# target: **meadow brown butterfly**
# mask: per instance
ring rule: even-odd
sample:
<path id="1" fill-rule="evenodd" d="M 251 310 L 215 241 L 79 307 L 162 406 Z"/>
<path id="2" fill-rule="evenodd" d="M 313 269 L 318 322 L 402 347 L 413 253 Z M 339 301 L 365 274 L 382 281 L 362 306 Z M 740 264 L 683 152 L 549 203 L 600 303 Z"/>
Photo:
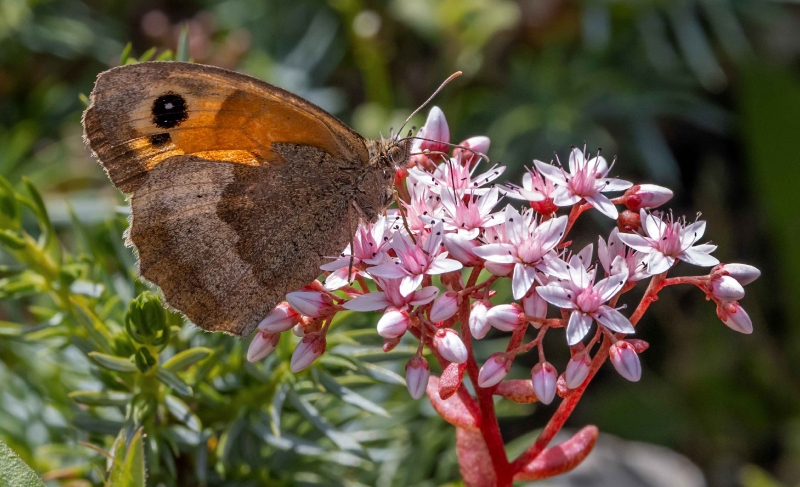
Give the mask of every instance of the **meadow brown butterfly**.
<path id="1" fill-rule="evenodd" d="M 374 221 L 391 201 L 391 189 L 396 168 L 409 162 L 410 139 L 366 140 L 338 119 L 304 99 L 252 77 L 214 67 L 180 62 L 146 62 L 118 67 L 99 74 L 83 120 L 86 141 L 116 187 L 130 195 L 131 218 L 125 241 L 138 252 L 140 275 L 160 287 L 168 304 L 180 311 L 201 328 L 245 337 L 286 294 L 315 280 L 327 256 L 338 255 L 351 240 L 358 220 Z"/>

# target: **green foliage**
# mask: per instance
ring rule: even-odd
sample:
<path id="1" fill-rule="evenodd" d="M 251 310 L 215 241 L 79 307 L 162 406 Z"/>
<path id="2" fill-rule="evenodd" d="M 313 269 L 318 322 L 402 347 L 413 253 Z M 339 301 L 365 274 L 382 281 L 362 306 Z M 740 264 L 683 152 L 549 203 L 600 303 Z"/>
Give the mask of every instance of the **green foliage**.
<path id="1" fill-rule="evenodd" d="M 31 468 L 27 465 L 0 439 L 0 486 L 5 487 L 44 487 L 44 483 L 36 475 Z"/>

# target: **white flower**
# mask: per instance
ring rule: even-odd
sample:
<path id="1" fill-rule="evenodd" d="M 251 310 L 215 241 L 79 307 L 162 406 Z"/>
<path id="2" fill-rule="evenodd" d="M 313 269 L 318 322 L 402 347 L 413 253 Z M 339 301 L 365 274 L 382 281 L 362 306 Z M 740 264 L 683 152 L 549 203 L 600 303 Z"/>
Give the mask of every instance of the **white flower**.
<path id="1" fill-rule="evenodd" d="M 653 213 L 648 214 L 642 208 L 640 216 L 645 235 L 626 233 L 619 233 L 619 238 L 628 246 L 640 252 L 648 254 L 643 261 L 650 275 L 656 275 L 667 271 L 678 259 L 694 265 L 705 267 L 713 266 L 719 263 L 718 259 L 708 254 L 717 249 L 715 245 L 708 244 L 694 245 L 704 234 L 706 222 L 699 220 L 687 225 L 684 220 L 673 221 L 671 215 L 666 221 Z"/>
<path id="2" fill-rule="evenodd" d="M 647 266 L 644 262 L 648 255 L 626 247 L 619 237 L 619 229 L 615 227 L 612 231 L 608 238 L 608 242 L 604 241 L 602 237 L 598 237 L 598 257 L 607 275 L 619 273 L 621 269 L 612 269 L 611 265 L 619 255 L 623 258 L 618 262 L 626 266 L 629 282 L 635 282 L 646 278 L 650 276 L 647 270 Z"/>
<path id="3" fill-rule="evenodd" d="M 621 191 L 633 186 L 630 182 L 614 178 L 606 177 L 610 169 L 605 159 L 599 155 L 591 159 L 587 160 L 582 151 L 576 148 L 572 148 L 569 159 L 569 173 L 560 167 L 556 167 L 539 161 L 534 161 L 535 166 L 544 177 L 552 181 L 558 186 L 554 194 L 554 203 L 559 206 L 571 206 L 584 199 L 602 213 L 611 218 L 616 219 L 619 213 L 614 205 L 602 192 L 613 191 Z"/>
<path id="4" fill-rule="evenodd" d="M 566 328 L 568 345 L 572 346 L 581 341 L 587 334 L 593 320 L 613 331 L 624 333 L 633 333 L 634 329 L 629 320 L 615 309 L 604 304 L 615 295 L 624 285 L 627 279 L 627 271 L 623 270 L 620 274 L 614 274 L 594 284 L 595 274 L 595 269 L 587 270 L 576 254 L 570 259 L 568 279 L 551 283 L 545 286 L 540 286 L 535 289 L 546 301 L 560 308 L 572 311 Z"/>
<path id="5" fill-rule="evenodd" d="M 549 275 L 566 276 L 566 269 L 553 250 L 558 244 L 566 229 L 567 216 L 550 219 L 537 225 L 534 211 L 527 209 L 522 215 L 509 205 L 505 212 L 505 229 L 509 243 L 491 243 L 474 249 L 475 254 L 490 262 L 501 264 L 514 264 L 512 283 L 513 299 L 521 299 L 531 287 L 536 277 L 536 270 Z"/>

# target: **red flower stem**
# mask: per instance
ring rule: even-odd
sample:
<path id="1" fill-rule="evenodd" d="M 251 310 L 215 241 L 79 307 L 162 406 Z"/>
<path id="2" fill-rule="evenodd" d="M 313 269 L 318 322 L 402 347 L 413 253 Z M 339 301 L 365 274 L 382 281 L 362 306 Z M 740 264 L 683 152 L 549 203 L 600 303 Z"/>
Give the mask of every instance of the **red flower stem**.
<path id="1" fill-rule="evenodd" d="M 604 339 L 603 343 L 592 361 L 590 371 L 586 380 L 565 399 L 561 403 L 534 444 L 530 447 L 511 463 L 511 468 L 512 476 L 522 470 L 525 466 L 531 462 L 541 453 L 560 430 L 578 403 L 583 393 L 592 379 L 608 356 L 608 351 L 611 345 L 610 340 Z"/>
<path id="2" fill-rule="evenodd" d="M 513 474 L 510 469 L 494 407 L 492 396 L 492 388 L 482 388 L 477 386 L 479 370 L 473 352 L 471 331 L 467 325 L 470 312 L 469 300 L 463 300 L 459 308 L 459 319 L 462 325 L 461 329 L 464 343 L 468 351 L 467 372 L 475 388 L 481 413 L 480 430 L 487 447 L 495 473 L 497 487 L 513 487 Z M 474 285 L 481 268 L 475 267 L 470 276 L 467 287 Z"/>

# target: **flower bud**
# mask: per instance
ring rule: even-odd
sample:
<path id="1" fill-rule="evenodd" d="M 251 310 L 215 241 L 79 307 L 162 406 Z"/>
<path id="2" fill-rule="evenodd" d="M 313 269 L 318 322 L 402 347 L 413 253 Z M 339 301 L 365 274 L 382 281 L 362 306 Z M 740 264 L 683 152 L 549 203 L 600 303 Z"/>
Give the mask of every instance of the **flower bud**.
<path id="1" fill-rule="evenodd" d="M 451 329 L 441 329 L 436 332 L 434 339 L 434 346 L 441 356 L 450 362 L 458 364 L 465 363 L 468 357 L 468 353 L 466 348 L 456 331 Z"/>
<path id="2" fill-rule="evenodd" d="M 591 362 L 586 354 L 581 353 L 571 358 L 566 367 L 565 378 L 566 384 L 569 389 L 574 389 L 580 386 L 584 382 L 590 371 Z"/>
<path id="3" fill-rule="evenodd" d="M 250 362 L 256 362 L 261 360 L 270 354 L 274 350 L 278 343 L 280 338 L 280 333 L 272 333 L 258 330 L 250 344 L 247 354 L 247 360 Z"/>
<path id="4" fill-rule="evenodd" d="M 407 331 L 409 324 L 409 316 L 406 310 L 399 310 L 395 308 L 388 308 L 377 323 L 377 331 L 379 335 L 385 338 L 395 338 L 400 337 Z"/>
<path id="5" fill-rule="evenodd" d="M 746 295 L 743 287 L 737 280 L 730 276 L 721 276 L 711 280 L 711 292 L 713 297 L 722 301 L 735 301 L 741 299 Z"/>
<path id="6" fill-rule="evenodd" d="M 420 132 L 420 136 L 431 140 L 423 140 L 420 145 L 420 150 L 439 151 L 444 152 L 448 152 L 448 146 L 442 142 L 449 142 L 450 138 L 449 128 L 443 112 L 438 106 L 433 106 L 430 110 L 425 123 Z"/>
<path id="7" fill-rule="evenodd" d="M 136 350 L 134 357 L 134 361 L 138 369 L 143 373 L 147 373 L 152 367 L 156 365 L 157 361 L 146 347 L 141 347 Z"/>
<path id="8" fill-rule="evenodd" d="M 612 345 L 609 351 L 609 355 L 612 363 L 619 374 L 626 379 L 633 382 L 638 382 L 641 377 L 641 364 L 633 345 L 623 340 L 621 340 Z"/>
<path id="9" fill-rule="evenodd" d="M 125 319 L 126 332 L 137 342 L 146 344 L 159 345 L 165 344 L 169 338 L 169 327 L 166 321 L 166 314 L 159 298 L 147 291 L 145 291 L 131 301 Z"/>
<path id="10" fill-rule="evenodd" d="M 326 349 L 326 342 L 325 335 L 321 333 L 310 333 L 305 335 L 294 351 L 291 359 L 290 370 L 294 373 L 301 371 L 313 363 Z"/>
<path id="11" fill-rule="evenodd" d="M 429 313 L 429 319 L 434 322 L 442 322 L 452 317 L 458 310 L 458 293 L 450 291 L 443 294 L 434 302 Z"/>
<path id="12" fill-rule="evenodd" d="M 669 189 L 661 186 L 650 184 L 636 185 L 630 188 L 624 193 L 625 203 L 629 210 L 636 212 L 643 208 L 655 208 L 662 205 L 668 201 L 673 197 L 673 192 Z"/>
<path id="13" fill-rule="evenodd" d="M 724 271 L 731 277 L 735 279 L 743 286 L 744 286 L 756 280 L 761 274 L 760 270 L 753 266 L 743 264 L 734 263 L 730 264 L 723 264 L 720 269 Z"/>
<path id="14" fill-rule="evenodd" d="M 482 260 L 474 254 L 473 249 L 479 246 L 478 242 L 473 239 L 469 239 L 456 233 L 449 233 L 444 235 L 443 240 L 445 247 L 448 252 L 450 257 L 465 265 L 470 267 L 475 265 Z"/>
<path id="15" fill-rule="evenodd" d="M 553 400 L 555 396 L 557 380 L 558 378 L 556 369 L 550 363 L 545 361 L 538 364 L 533 368 L 531 373 L 533 389 L 540 402 L 544 404 L 550 404 Z"/>
<path id="16" fill-rule="evenodd" d="M 620 232 L 633 233 L 638 232 L 641 228 L 641 218 L 639 213 L 628 210 L 624 210 L 619 215 L 617 221 L 617 226 Z"/>
<path id="17" fill-rule="evenodd" d="M 430 375 L 429 365 L 426 359 L 420 355 L 416 355 L 409 360 L 406 366 L 406 381 L 408 390 L 413 399 L 420 399 L 425 393 Z"/>
<path id="18" fill-rule="evenodd" d="M 491 325 L 488 321 L 487 316 L 488 309 L 484 301 L 475 301 L 472 306 L 468 324 L 471 334 L 476 338 L 480 339 L 486 336 Z"/>
<path id="19" fill-rule="evenodd" d="M 490 144 L 490 139 L 485 136 L 474 136 L 463 141 L 458 145 L 472 149 L 477 152 L 484 153 L 484 154 L 488 151 Z M 452 155 L 458 159 L 460 156 L 460 161 L 463 166 L 469 166 L 470 169 L 478 163 L 481 158 L 476 154 L 470 151 L 460 148 L 455 148 Z"/>
<path id="20" fill-rule="evenodd" d="M 507 375 L 510 370 L 512 363 L 507 354 L 503 352 L 499 352 L 491 355 L 480 369 L 478 379 L 478 386 L 484 388 L 492 387 L 497 384 Z"/>
<path id="21" fill-rule="evenodd" d="M 292 333 L 296 336 L 301 338 L 305 336 L 305 326 L 301 323 L 299 323 L 292 327 Z"/>
<path id="22" fill-rule="evenodd" d="M 533 288 L 522 300 L 521 303 L 525 314 L 528 319 L 535 318 L 542 319 L 546 318 L 547 310 L 547 303 Z M 540 328 L 541 324 L 535 324 L 536 328 Z"/>
<path id="23" fill-rule="evenodd" d="M 394 349 L 399 343 L 402 337 L 395 337 L 393 338 L 385 338 L 384 341 L 382 348 L 384 352 L 388 352 Z"/>
<path id="24" fill-rule="evenodd" d="M 303 315 L 314 318 L 319 318 L 328 316 L 335 311 L 332 299 L 329 295 L 313 291 L 297 291 L 286 294 L 286 298 L 290 306 L 298 312 Z"/>
<path id="25" fill-rule="evenodd" d="M 723 303 L 717 307 L 717 315 L 727 326 L 735 331 L 745 334 L 751 334 L 753 331 L 753 327 L 752 322 L 749 316 L 737 301 L 731 302 Z"/>
<path id="26" fill-rule="evenodd" d="M 289 303 L 284 301 L 278 304 L 258 325 L 258 329 L 268 332 L 278 333 L 291 329 L 298 321 L 299 317 L 299 313 L 292 308 Z"/>
<path id="27" fill-rule="evenodd" d="M 512 331 L 525 321 L 525 315 L 521 307 L 516 303 L 495 306 L 489 309 L 487 313 L 487 319 L 490 324 L 501 331 Z"/>

